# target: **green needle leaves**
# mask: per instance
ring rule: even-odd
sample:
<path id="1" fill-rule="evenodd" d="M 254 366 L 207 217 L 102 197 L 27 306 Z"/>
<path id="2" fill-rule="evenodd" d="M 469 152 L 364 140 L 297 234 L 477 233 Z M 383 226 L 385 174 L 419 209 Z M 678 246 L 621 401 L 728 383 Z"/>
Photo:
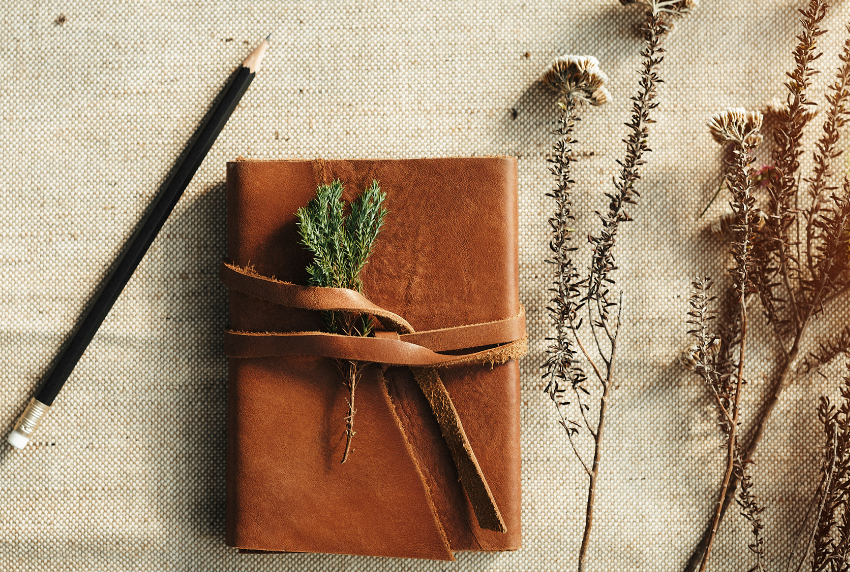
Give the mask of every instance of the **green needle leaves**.
<path id="1" fill-rule="evenodd" d="M 374 244 L 388 212 L 383 206 L 386 197 L 376 180 L 352 203 L 348 215 L 342 197 L 344 186 L 338 179 L 327 185 L 318 185 L 316 197 L 296 212 L 297 222 L 302 244 L 313 254 L 313 260 L 307 268 L 310 285 L 322 287 L 347 288 L 362 292 L 363 286 L 360 276 L 372 252 Z M 368 336 L 372 332 L 370 316 L 351 312 L 329 311 L 323 313 L 326 330 L 332 333 L 345 335 Z M 354 405 L 355 391 L 364 363 L 351 360 L 337 360 L 337 365 L 344 378 L 344 382 L 349 391 L 348 401 L 349 411 L 346 417 L 346 446 L 342 460 L 343 464 L 348 458 L 354 433 Z"/>
<path id="2" fill-rule="evenodd" d="M 374 181 L 351 205 L 350 213 L 345 215 L 345 204 L 342 199 L 343 185 L 338 179 L 329 184 L 318 186 L 317 195 L 308 205 L 299 209 L 296 214 L 302 243 L 314 256 L 314 260 L 307 269 L 311 285 L 326 287 L 349 288 L 362 292 L 362 282 L 359 277 L 367 262 L 388 211 L 382 206 L 387 196 L 380 189 L 378 182 Z"/>

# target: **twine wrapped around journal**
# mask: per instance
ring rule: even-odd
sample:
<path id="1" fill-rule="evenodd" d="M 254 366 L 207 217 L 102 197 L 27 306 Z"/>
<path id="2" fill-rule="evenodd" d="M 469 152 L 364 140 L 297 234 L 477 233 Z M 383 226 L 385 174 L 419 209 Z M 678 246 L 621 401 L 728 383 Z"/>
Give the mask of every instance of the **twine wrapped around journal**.
<path id="1" fill-rule="evenodd" d="M 321 332 L 253 332 L 227 331 L 225 335 L 225 354 L 231 357 L 250 358 L 295 355 L 311 355 L 328 358 L 352 360 L 411 367 L 414 377 L 428 400 L 457 467 L 459 476 L 480 526 L 489 530 L 506 532 L 506 525 L 477 460 L 450 397 L 435 368 L 455 365 L 488 364 L 492 367 L 523 356 L 528 351 L 524 308 L 515 316 L 497 321 L 418 332 L 403 318 L 372 303 L 360 293 L 349 289 L 300 286 L 260 275 L 249 268 L 223 263 L 220 272 L 220 279 L 229 288 L 265 301 L 305 310 L 357 312 L 374 316 L 384 329 L 375 331 L 375 337 L 357 337 Z M 486 348 L 471 352 L 448 356 L 437 352 L 468 350 L 473 348 Z"/>

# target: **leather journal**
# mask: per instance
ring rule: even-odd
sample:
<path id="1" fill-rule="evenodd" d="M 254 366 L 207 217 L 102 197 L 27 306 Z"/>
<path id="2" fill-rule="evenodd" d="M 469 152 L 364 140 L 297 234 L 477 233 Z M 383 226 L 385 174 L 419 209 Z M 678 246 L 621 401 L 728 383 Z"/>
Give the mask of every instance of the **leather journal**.
<path id="1" fill-rule="evenodd" d="M 227 168 L 227 207 L 228 259 L 222 264 L 221 279 L 229 290 L 230 325 L 225 334 L 225 353 L 229 356 L 226 544 L 251 552 L 312 552 L 452 560 L 454 551 L 500 551 L 520 548 L 520 397 L 518 359 L 527 349 L 523 308 L 519 302 L 518 261 L 517 164 L 513 157 L 398 160 L 234 161 Z M 294 212 L 315 197 L 317 185 L 341 180 L 349 203 L 376 179 L 387 197 L 384 203 L 389 212 L 362 275 L 364 292 L 307 286 L 310 255 L 300 242 Z M 364 338 L 323 333 L 321 310 L 359 312 L 374 317 L 375 335 Z M 356 432 L 348 461 L 340 463 L 346 440 L 347 390 L 335 360 L 357 360 L 367 364 L 356 387 Z"/>

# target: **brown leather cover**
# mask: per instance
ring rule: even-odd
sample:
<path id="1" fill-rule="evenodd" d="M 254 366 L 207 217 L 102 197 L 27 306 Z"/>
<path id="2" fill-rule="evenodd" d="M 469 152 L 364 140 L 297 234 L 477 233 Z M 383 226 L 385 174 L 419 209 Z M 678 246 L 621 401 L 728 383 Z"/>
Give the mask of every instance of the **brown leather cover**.
<path id="1" fill-rule="evenodd" d="M 520 492 L 519 371 L 515 360 L 496 366 L 466 365 L 441 368 L 440 374 L 506 524 L 506 534 L 480 528 L 458 479 L 457 469 L 432 411 L 409 367 L 369 365 L 357 387 L 354 447 L 346 464 L 339 463 L 345 444 L 346 389 L 332 360 L 313 356 L 230 358 L 228 414 L 226 538 L 229 545 L 252 551 L 319 552 L 451 560 L 456 550 L 514 550 L 520 548 Z M 364 293 L 371 302 L 406 319 L 418 332 L 502 320 L 520 314 L 518 291 L 517 175 L 515 158 L 448 158 L 444 159 L 339 161 L 240 161 L 228 163 L 228 259 L 236 265 L 253 267 L 260 275 L 306 285 L 309 255 L 299 243 L 294 213 L 315 195 L 316 185 L 339 178 L 346 186 L 345 199 L 350 201 L 375 178 L 387 196 L 388 217 L 363 275 Z M 318 312 L 291 308 L 230 290 L 230 328 L 244 332 L 296 332 L 322 329 Z"/>

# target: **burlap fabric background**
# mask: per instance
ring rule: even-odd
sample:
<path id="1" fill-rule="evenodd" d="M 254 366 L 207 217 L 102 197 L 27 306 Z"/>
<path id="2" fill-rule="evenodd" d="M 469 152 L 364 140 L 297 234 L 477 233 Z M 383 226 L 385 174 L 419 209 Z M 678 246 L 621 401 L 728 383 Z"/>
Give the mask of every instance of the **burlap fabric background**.
<path id="1" fill-rule="evenodd" d="M 637 78 L 640 10 L 622 8 L 617 0 L 546 2 L 220 2 L 5 2 L 0 17 L 0 426 L 5 436 L 228 74 L 268 32 L 276 34 L 263 68 L 161 234 L 111 313 L 29 449 L 0 452 L 0 570 L 573 570 L 582 530 L 586 482 L 540 383 L 548 270 L 545 265 L 549 179 L 544 158 L 552 141 L 553 99 L 537 80 L 554 56 L 564 53 L 595 54 L 610 77 L 614 103 L 585 113 L 579 131 L 579 235 L 591 230 L 623 147 L 628 106 Z M 523 550 L 507 554 L 460 554 L 456 564 L 312 555 L 241 556 L 223 544 L 226 360 L 221 351 L 228 297 L 216 274 L 225 250 L 225 161 L 235 158 L 406 157 L 493 154 L 519 156 L 522 300 L 527 307 L 533 351 L 523 361 Z M 645 198 L 620 240 L 618 280 L 626 303 L 617 392 L 611 410 L 592 546 L 592 570 L 680 570 L 709 517 L 722 470 L 721 440 L 705 388 L 676 362 L 684 345 L 689 278 L 697 273 L 722 274 L 722 246 L 706 229 L 725 209 L 721 201 L 700 221 L 696 217 L 718 182 L 720 152 L 703 127 L 710 113 L 735 104 L 758 108 L 782 93 L 783 72 L 790 67 L 797 0 L 706 1 L 670 36 L 657 124 L 652 126 L 650 159 L 640 186 Z M 830 382 L 812 379 L 787 391 L 756 460 L 757 491 L 766 506 L 770 569 L 783 567 L 816 475 L 819 438 L 813 410 L 819 393 L 835 394 L 841 367 L 829 369 Z M 748 564 L 746 524 L 733 513 L 723 526 L 712 569 L 739 570 Z M 831 77 L 850 9 L 840 1 L 828 19 L 820 87 Z M 753 360 L 746 400 L 748 413 L 763 387 L 767 361 Z M 771 359 L 778 348 L 761 341 L 753 353 Z M 837 321 L 816 326 L 827 332 Z"/>

